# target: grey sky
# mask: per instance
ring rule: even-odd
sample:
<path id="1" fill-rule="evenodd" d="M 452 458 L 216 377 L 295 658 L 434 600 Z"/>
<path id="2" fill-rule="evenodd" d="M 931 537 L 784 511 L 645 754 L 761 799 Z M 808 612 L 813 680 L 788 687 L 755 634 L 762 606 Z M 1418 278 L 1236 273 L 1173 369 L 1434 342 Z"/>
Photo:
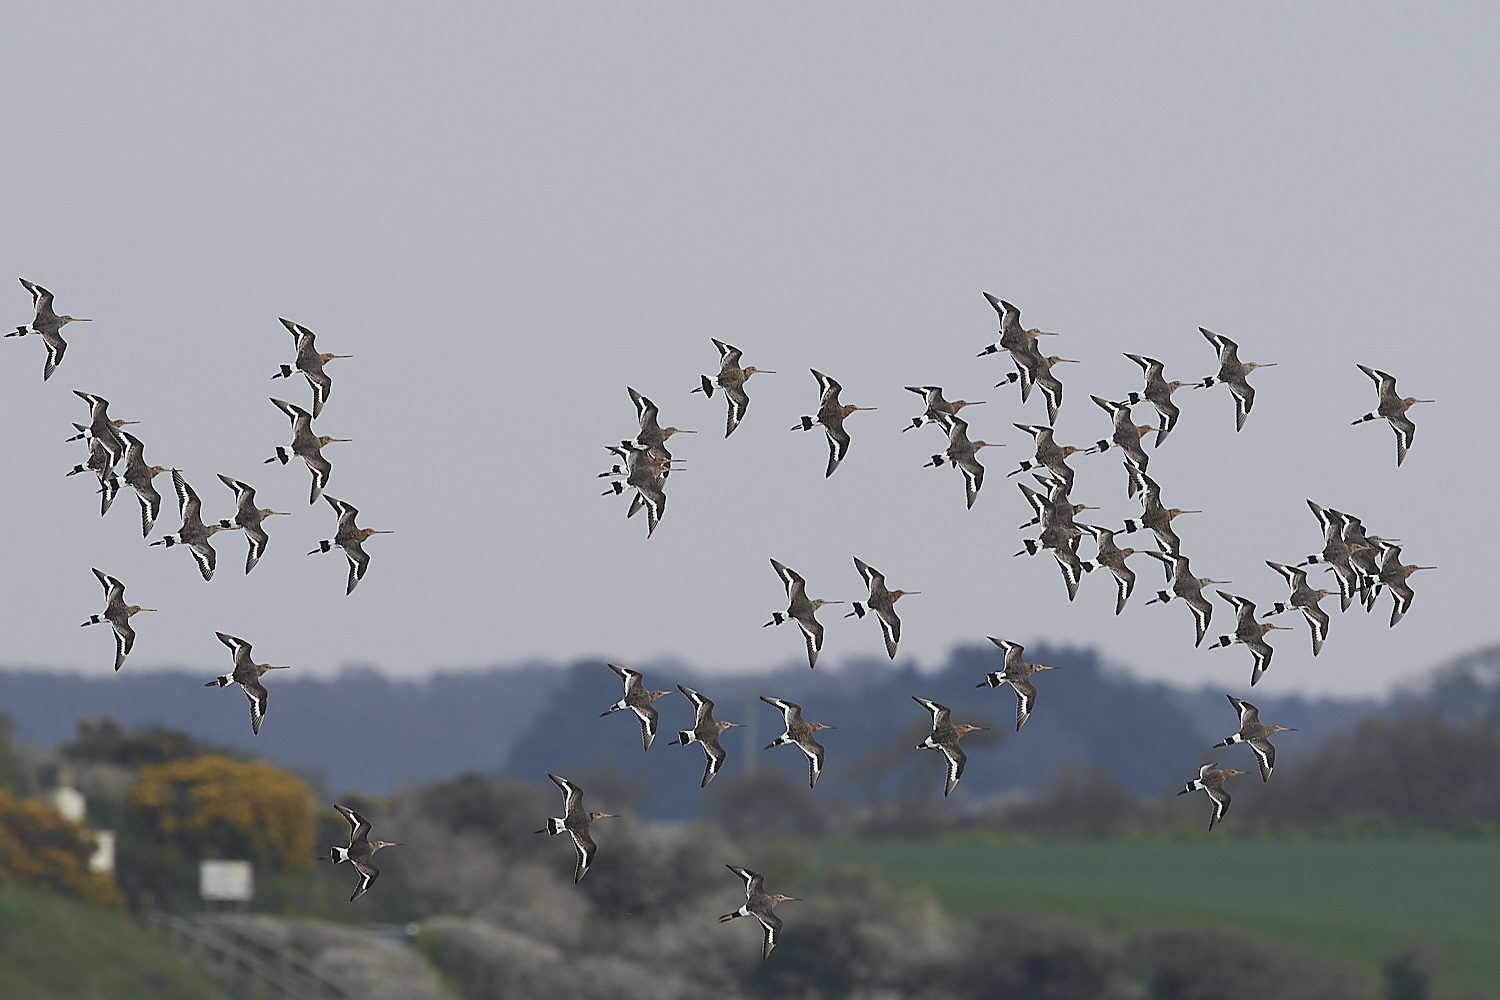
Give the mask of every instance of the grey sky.
<path id="1" fill-rule="evenodd" d="M 953 643 L 990 635 L 1097 646 L 1143 675 L 1243 689 L 1251 668 L 1244 650 L 1195 650 L 1186 608 L 1143 606 L 1159 576 L 1146 559 L 1132 605 L 1116 619 L 1113 583 L 1093 576 L 1070 605 L 1051 558 L 1013 559 L 1029 511 L 1006 473 L 1030 451 L 1012 422 L 1044 422 L 1043 402 L 991 386 L 1010 364 L 976 356 L 997 328 L 982 288 L 1014 301 L 1071 364 L 1057 439 L 1085 445 L 1110 429 L 1088 398 L 1138 388 L 1128 350 L 1164 359 L 1169 378 L 1200 378 L 1216 370 L 1200 324 L 1239 341 L 1243 359 L 1279 364 L 1255 375 L 1257 408 L 1238 435 L 1227 390 L 1181 390 L 1182 422 L 1151 464 L 1168 504 L 1208 511 L 1178 522 L 1194 569 L 1265 605 L 1285 592 L 1263 560 L 1294 561 L 1322 545 L 1306 497 L 1361 515 L 1373 531 L 1403 538 L 1408 561 L 1442 567 L 1417 577 L 1412 613 L 1388 630 L 1389 603 L 1337 617 L 1316 661 L 1300 619 L 1281 637 L 1265 689 L 1368 693 L 1384 690 L 1407 670 L 1495 639 L 1493 373 L 1500 160 L 1500 15 L 1489 5 L 1160 5 L 1141 13 L 1114 5 L 729 7 L 723 5 L 446 8 L 179 8 L 151 13 L 50 5 L 11 10 L 0 46 L 12 96 L 3 104 L 5 326 L 30 319 L 22 275 L 54 290 L 59 310 L 95 319 L 68 330 L 69 356 L 45 385 L 37 338 L 0 341 L 0 406 L 7 442 L 0 541 L 0 661 L 108 673 L 109 636 L 76 627 L 102 603 L 91 565 L 124 579 L 129 600 L 152 606 L 127 669 L 228 661 L 214 630 L 245 636 L 261 658 L 315 672 L 363 661 L 395 673 L 593 654 L 630 664 L 670 655 L 722 670 L 800 659 L 796 633 L 759 627 L 785 601 L 770 556 L 802 572 L 814 597 L 859 598 L 856 554 L 906 590 L 902 654 L 931 664 Z M 182 467 L 214 518 L 233 513 L 220 471 L 259 486 L 262 502 L 296 515 L 270 521 L 271 549 L 247 579 L 241 537 L 219 535 L 219 574 L 205 585 L 185 552 L 146 548 L 129 492 L 102 521 L 89 477 L 62 477 L 83 451 L 62 441 L 88 412 L 71 389 L 102 393 L 146 441 L 148 461 Z M 370 541 L 370 575 L 347 599 L 341 555 L 304 556 L 336 523 L 326 504 L 308 507 L 306 469 L 260 464 L 290 434 L 270 395 L 307 405 L 308 386 L 268 378 L 293 352 L 278 315 L 315 329 L 336 383 L 316 430 L 355 441 L 330 447 L 331 493 L 360 507 L 364 524 L 399 532 Z M 599 491 L 606 444 L 634 432 L 627 384 L 656 399 L 666 423 L 692 427 L 657 536 Z M 901 386 L 926 382 L 990 403 L 968 413 L 991 477 L 969 512 L 957 471 L 920 468 L 945 441 L 936 429 L 899 433 L 921 404 Z M 1404 468 L 1385 424 L 1348 426 L 1376 400 L 1356 361 L 1393 371 L 1404 394 L 1433 397 Z M 817 404 L 812 366 L 842 381 L 847 401 L 880 408 L 850 417 L 850 457 L 827 482 L 822 436 L 787 431 Z M 718 362 L 710 336 L 738 345 L 758 368 L 747 421 L 725 442 L 722 401 L 688 393 Z M 1116 454 L 1078 458 L 1076 495 L 1109 524 L 1135 512 Z M 880 652 L 879 629 L 826 610 L 828 661 Z M 178 524 L 169 496 L 155 538 Z M 1234 624 L 1220 604 L 1212 635 Z"/>

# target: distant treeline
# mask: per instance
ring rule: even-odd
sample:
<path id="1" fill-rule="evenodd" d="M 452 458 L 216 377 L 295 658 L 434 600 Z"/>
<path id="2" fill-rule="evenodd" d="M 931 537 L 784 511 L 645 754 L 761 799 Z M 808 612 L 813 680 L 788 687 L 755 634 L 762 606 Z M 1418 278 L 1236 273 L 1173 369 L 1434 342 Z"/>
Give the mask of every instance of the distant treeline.
<path id="1" fill-rule="evenodd" d="M 51 747 L 80 742 L 79 720 L 136 732 L 151 724 L 188 735 L 199 744 L 266 759 L 298 771 L 329 797 L 355 791 L 376 796 L 465 772 L 508 775 L 547 789 L 546 773 L 566 773 L 614 805 L 631 806 L 642 818 L 683 822 L 708 818 L 736 836 L 855 832 L 909 835 L 970 824 L 1016 830 L 1098 832 L 1170 824 L 1189 800 L 1164 801 L 1206 760 L 1255 771 L 1246 747 L 1208 748 L 1237 727 L 1222 691 L 1187 692 L 1106 670 L 1095 652 L 1033 646 L 1027 657 L 1061 667 L 1038 678 L 1039 701 L 1024 730 L 1014 733 L 1011 691 L 974 687 L 1000 660 L 998 649 L 958 646 L 936 673 L 873 661 L 727 677 L 702 676 L 682 667 L 645 667 L 653 688 L 685 683 L 717 701 L 718 717 L 747 724 L 725 734 L 728 764 L 706 793 L 699 789 L 703 754 L 667 742 L 693 718 L 687 700 L 675 693 L 659 701 L 662 736 L 647 754 L 630 715 L 597 716 L 620 696 L 619 679 L 600 662 L 436 676 L 422 681 L 397 681 L 367 670 L 327 680 L 275 677 L 265 730 L 251 737 L 242 698 L 220 697 L 190 673 L 129 673 L 94 680 L 55 674 L 0 672 L 0 710 L 15 718 L 19 743 Z M 1496 791 L 1472 762 L 1493 759 L 1496 651 L 1487 651 L 1444 669 L 1428 688 L 1381 703 L 1253 697 L 1266 721 L 1298 728 L 1277 738 L 1278 768 L 1268 787 L 1253 774 L 1233 779 L 1230 830 L 1268 824 L 1379 824 L 1455 828 L 1496 820 Z M 942 799 L 942 761 L 914 749 L 929 721 L 912 694 L 949 704 L 958 720 L 995 726 L 965 740 L 970 765 L 951 799 Z M 828 762 L 815 792 L 807 788 L 805 759 L 793 748 L 762 749 L 781 732 L 781 719 L 760 694 L 800 702 L 808 718 L 840 727 L 822 734 Z"/>

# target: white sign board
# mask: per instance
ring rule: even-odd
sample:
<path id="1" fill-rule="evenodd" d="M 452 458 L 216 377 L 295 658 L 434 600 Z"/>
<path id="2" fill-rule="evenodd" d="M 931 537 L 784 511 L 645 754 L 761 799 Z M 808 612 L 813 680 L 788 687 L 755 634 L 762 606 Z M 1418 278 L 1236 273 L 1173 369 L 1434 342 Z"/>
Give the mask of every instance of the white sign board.
<path id="1" fill-rule="evenodd" d="M 246 860 L 205 860 L 200 863 L 200 897 L 207 901 L 251 901 L 253 894 L 253 864 Z"/>

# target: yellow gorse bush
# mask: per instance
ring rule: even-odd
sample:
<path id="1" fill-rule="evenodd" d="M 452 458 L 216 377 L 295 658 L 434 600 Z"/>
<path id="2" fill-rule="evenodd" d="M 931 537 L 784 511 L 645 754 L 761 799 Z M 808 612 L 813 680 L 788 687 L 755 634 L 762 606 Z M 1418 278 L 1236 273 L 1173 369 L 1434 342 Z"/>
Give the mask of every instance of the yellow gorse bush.
<path id="1" fill-rule="evenodd" d="M 245 858 L 262 867 L 278 870 L 300 869 L 312 865 L 316 832 L 313 792 L 299 777 L 261 761 L 242 762 L 220 755 L 207 755 L 140 768 L 136 784 L 130 790 L 127 807 L 130 821 L 158 835 L 162 846 L 186 859 L 210 857 Z"/>
<path id="2" fill-rule="evenodd" d="M 123 900 L 112 880 L 106 876 L 88 871 L 88 860 L 95 849 L 79 827 L 62 816 L 50 804 L 35 800 L 18 800 L 0 788 L 0 884 L 13 885 L 71 896 L 101 905 L 119 905 Z"/>

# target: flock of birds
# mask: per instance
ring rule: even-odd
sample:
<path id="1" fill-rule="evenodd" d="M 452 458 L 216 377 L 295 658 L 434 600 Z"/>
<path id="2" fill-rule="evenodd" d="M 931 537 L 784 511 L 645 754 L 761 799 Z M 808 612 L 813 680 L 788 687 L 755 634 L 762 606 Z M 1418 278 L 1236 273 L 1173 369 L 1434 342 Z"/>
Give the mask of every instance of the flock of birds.
<path id="1" fill-rule="evenodd" d="M 1050 332 L 1022 327 L 1019 308 L 985 292 L 999 319 L 999 338 L 977 356 L 1008 355 L 1014 367 L 995 386 L 1018 385 L 1023 404 L 1035 388 L 1045 400 L 1048 425 L 1015 423 L 1031 440 L 1032 454 L 1008 475 L 1031 472 L 1036 485 L 1017 483 L 1034 516 L 1021 528 L 1038 527 L 1016 556 L 1049 552 L 1059 566 L 1070 601 L 1093 569 L 1107 569 L 1117 583 L 1116 615 L 1123 613 L 1138 580 L 1127 559 L 1141 553 L 1162 563 L 1166 583 L 1146 604 L 1181 602 L 1193 613 L 1196 647 L 1207 637 L 1215 608 L 1202 590 L 1226 582 L 1195 576 L 1172 523 L 1178 515 L 1202 512 L 1165 506 L 1159 484 L 1149 475 L 1148 437 L 1160 449 L 1181 417 L 1172 395 L 1179 389 L 1226 385 L 1235 400 L 1237 430 L 1242 430 L 1256 400 L 1248 376 L 1269 364 L 1240 361 L 1236 342 L 1201 328 L 1219 360 L 1216 374 L 1190 381 L 1166 381 L 1163 362 L 1141 354 L 1124 355 L 1142 369 L 1145 386 L 1117 400 L 1089 397 L 1111 418 L 1112 432 L 1088 446 L 1059 445 L 1052 434 L 1065 391 L 1053 368 L 1071 359 L 1043 355 L 1037 341 Z M 1236 612 L 1235 632 L 1218 636 L 1211 649 L 1243 644 L 1252 656 L 1251 687 L 1257 683 L 1273 659 L 1267 633 L 1285 628 L 1266 619 L 1297 609 L 1308 623 L 1314 656 L 1323 648 L 1331 619 L 1319 602 L 1337 593 L 1344 612 L 1357 600 L 1369 612 L 1383 589 L 1392 595 L 1391 627 L 1409 610 L 1414 596 L 1407 578 L 1425 566 L 1403 564 L 1400 540 L 1368 533 L 1359 517 L 1307 501 L 1323 532 L 1324 546 L 1295 565 L 1266 561 L 1288 584 L 1289 594 L 1262 613 L 1248 597 L 1215 591 Z M 79 391 L 91 408 L 90 423 L 75 425 L 89 449 L 88 460 L 68 473 L 95 472 L 106 513 L 123 479 L 140 497 L 143 533 L 149 536 L 161 502 L 151 479 L 171 470 L 182 519 L 180 530 L 151 544 L 190 548 L 206 581 L 214 572 L 213 534 L 243 529 L 249 542 L 246 573 L 262 558 L 268 539 L 261 521 L 280 512 L 256 508 L 254 488 L 224 475 L 219 477 L 236 495 L 236 517 L 205 524 L 199 499 L 178 470 L 145 465 L 141 441 L 108 416 L 108 400 Z M 619 460 L 599 476 L 610 481 L 604 495 L 631 496 L 627 517 L 646 509 L 649 538 L 666 512 L 666 485 L 675 465 L 667 440 L 690 429 L 661 425 L 657 405 L 631 387 L 638 432 L 607 449 Z M 272 377 L 305 376 L 313 389 L 312 411 L 273 398 L 292 423 L 293 439 L 266 462 L 303 458 L 312 475 L 310 503 L 316 503 L 332 471 L 320 449 L 342 439 L 313 435 L 312 426 L 332 388 L 323 366 L 341 355 L 318 353 L 311 330 L 282 319 L 296 343 L 296 360 Z M 947 448 L 932 455 L 927 467 L 954 466 L 963 476 L 967 508 L 972 508 L 986 476 L 977 452 L 1000 443 L 972 439 L 960 411 L 985 401 L 946 400 L 942 386 L 908 386 L 925 407 L 902 431 L 934 425 L 947 434 Z M 1074 501 L 1071 457 L 1113 450 L 1122 453 L 1128 497 L 1139 497 L 1142 512 L 1114 528 L 1080 522 L 1077 515 L 1099 508 Z M 840 382 L 813 369 L 819 392 L 816 414 L 801 416 L 791 431 L 824 430 L 829 448 L 825 478 L 833 475 L 852 446 L 845 420 L 866 407 L 842 403 Z M 817 611 L 844 601 L 808 598 L 805 577 L 772 558 L 788 602 L 765 627 L 795 622 L 803 635 L 810 667 L 815 667 L 825 636 Z M 715 338 L 721 368 L 692 391 L 711 397 L 721 389 L 727 404 L 725 438 L 731 436 L 749 412 L 748 379 L 770 370 L 741 366 L 741 350 Z M 576 850 L 575 883 L 584 878 L 597 852 L 590 825 L 613 814 L 584 810 L 582 789 L 564 777 L 549 775 L 564 795 L 564 813 L 536 833 L 569 834 Z M 918 591 L 889 589 L 881 572 L 856 556 L 853 560 L 868 593 L 845 617 L 874 616 L 893 660 L 902 634 L 895 602 Z M 714 719 L 714 701 L 679 683 L 694 712 L 693 728 L 678 731 L 674 745 L 699 744 L 707 758 L 700 787 L 706 787 L 725 764 L 721 733 L 739 723 Z M 931 717 L 931 733 L 915 748 L 937 751 L 946 762 L 945 796 L 952 792 L 966 767 L 961 737 L 984 726 L 953 722 L 948 706 L 913 695 Z M 1026 662 L 1021 644 L 991 637 L 1004 656 L 1002 668 L 988 673 L 976 687 L 1010 685 L 1017 699 L 1017 732 L 1037 705 L 1033 675 L 1054 667 Z M 1398 466 L 1404 461 L 1416 432 L 1407 410 L 1428 400 L 1398 396 L 1394 375 L 1361 365 L 1378 390 L 1377 407 L 1351 423 L 1386 419 L 1396 436 Z M 346 806 L 334 806 L 350 825 L 350 844 L 331 848 L 324 860 L 351 862 L 361 875 L 351 901 L 365 893 L 379 874 L 372 855 L 393 843 L 369 840 L 370 823 Z M 814 734 L 834 726 L 803 720 L 802 707 L 783 698 L 761 698 L 783 716 L 785 732 L 765 748 L 795 744 L 809 760 L 809 788 L 817 786 L 825 751 Z M 216 632 L 233 654 L 234 668 L 208 685 L 239 684 L 249 698 L 254 733 L 264 720 L 267 695 L 259 677 L 276 666 L 254 663 L 248 641 Z M 54 313 L 51 292 L 23 279 L 35 302 L 35 319 L 7 336 L 39 335 L 48 350 L 43 379 L 50 378 L 67 350 L 59 330 L 78 318 Z M 623 683 L 623 697 L 601 714 L 630 711 L 640 720 L 643 748 L 649 751 L 658 730 L 656 701 L 672 691 L 646 689 L 642 673 L 609 663 Z M 763 958 L 769 956 L 783 926 L 773 907 L 794 897 L 766 894 L 760 874 L 730 865 L 745 883 L 746 903 L 720 920 L 751 916 L 763 927 Z M 1276 759 L 1269 737 L 1288 728 L 1261 723 L 1255 706 L 1230 694 L 1239 729 L 1214 747 L 1247 744 L 1268 782 Z M 361 545 L 374 531 L 356 526 L 357 508 L 325 496 L 340 518 L 335 536 L 312 551 L 344 550 L 349 562 L 348 594 L 362 578 L 369 561 Z M 135 640 L 129 618 L 148 609 L 125 604 L 123 583 L 94 569 L 106 592 L 106 609 L 83 624 L 110 623 L 116 634 L 118 671 Z M 1179 794 L 1203 790 L 1212 802 L 1211 831 L 1231 804 L 1224 782 L 1243 771 L 1206 763 Z M 1337 590 L 1310 587 L 1306 567 L 1317 565 L 1335 574 Z M 1146 531 L 1155 537 L 1156 549 L 1121 547 L 1116 537 Z M 1136 425 L 1131 408 L 1145 402 L 1156 409 L 1157 423 Z M 1078 553 L 1085 534 L 1095 543 L 1090 559 Z"/>
<path id="2" fill-rule="evenodd" d="M 249 543 L 244 572 L 249 575 L 263 556 L 271 539 L 263 524 L 268 518 L 289 513 L 258 507 L 255 487 L 225 474 L 217 478 L 236 495 L 234 516 L 205 522 L 200 498 L 179 468 L 147 464 L 142 440 L 124 427 L 138 422 L 109 417 L 110 400 L 97 394 L 74 390 L 90 408 L 88 424 L 74 423 L 77 434 L 67 440 L 86 442 L 87 459 L 67 472 L 68 477 L 90 471 L 98 479 L 102 516 L 108 513 L 123 484 L 133 489 L 140 504 L 142 536 L 149 538 L 159 515 L 163 499 L 153 483 L 159 475 L 170 472 L 182 522 L 176 532 L 163 535 L 149 545 L 188 548 L 205 582 L 213 578 L 218 557 L 212 539 L 220 531 L 241 530 Z M 313 331 L 284 319 L 280 320 L 295 342 L 295 360 L 280 366 L 272 378 L 289 378 L 300 372 L 312 388 L 312 412 L 284 400 L 270 399 L 292 421 L 291 445 L 277 447 L 268 462 L 288 463 L 293 456 L 303 459 L 312 474 L 310 505 L 323 496 L 339 518 L 333 539 L 321 540 L 310 554 L 340 548 L 349 562 L 346 594 L 352 592 L 370 563 L 362 545 L 370 536 L 384 532 L 357 526 L 358 509 L 323 492 L 333 469 L 320 450 L 329 443 L 348 440 L 313 434 L 311 421 L 320 414 L 333 385 L 323 367 L 331 360 L 350 356 L 318 352 Z M 68 345 L 59 332 L 68 324 L 87 320 L 55 313 L 52 293 L 36 283 L 20 279 L 33 298 L 34 319 L 5 336 L 39 335 L 48 350 L 42 379 L 49 380 L 63 359 Z M 158 610 L 125 603 L 125 584 L 117 577 L 95 568 L 93 572 L 105 591 L 105 608 L 81 625 L 110 624 L 117 644 L 114 667 L 118 672 L 135 645 L 136 633 L 130 621 L 138 613 Z M 249 699 L 252 731 L 258 733 L 265 716 L 268 695 L 259 677 L 275 666 L 253 662 L 250 642 L 218 631 L 217 636 L 233 652 L 233 669 L 207 686 L 239 685 Z"/>
<path id="3" fill-rule="evenodd" d="M 1183 603 L 1193 615 L 1196 647 L 1208 636 L 1215 608 L 1203 589 L 1228 582 L 1195 575 L 1172 522 L 1180 515 L 1202 512 L 1166 506 L 1161 487 L 1148 472 L 1152 450 L 1161 447 L 1181 417 L 1173 396 L 1178 389 L 1226 386 L 1234 400 L 1236 431 L 1243 429 L 1256 401 L 1250 374 L 1273 364 L 1241 361 L 1237 342 L 1202 327 L 1200 332 L 1217 355 L 1218 371 L 1201 379 L 1167 381 L 1163 362 L 1143 354 L 1124 354 L 1141 369 L 1145 385 L 1119 399 L 1089 397 L 1111 419 L 1111 432 L 1088 446 L 1058 444 L 1053 429 L 1065 395 L 1056 367 L 1075 361 L 1040 351 L 1039 340 L 1050 332 L 1023 327 L 1019 308 L 985 292 L 999 319 L 999 337 L 977 356 L 1007 355 L 1013 366 L 995 386 L 1017 385 L 1023 404 L 1036 389 L 1046 402 L 1047 424 L 1013 424 L 1030 437 L 1032 454 L 1008 474 L 1032 473 L 1036 484 L 1017 483 L 1034 516 L 1020 528 L 1038 528 L 1015 555 L 1052 554 L 1072 601 L 1086 575 L 1102 567 L 1117 583 L 1116 615 L 1123 613 L 1138 580 L 1127 559 L 1140 553 L 1162 563 L 1165 582 L 1147 604 Z M 1331 619 L 1319 602 L 1337 593 L 1344 612 L 1357 600 L 1369 612 L 1384 589 L 1392 595 L 1391 627 L 1412 605 L 1411 574 L 1430 567 L 1404 564 L 1399 539 L 1369 534 L 1358 516 L 1307 501 L 1323 533 L 1323 549 L 1294 564 L 1266 561 L 1286 582 L 1290 592 L 1262 613 L 1251 599 L 1223 590 L 1214 591 L 1236 613 L 1235 629 L 1210 643 L 1210 649 L 1242 644 L 1251 653 L 1253 687 L 1271 664 L 1270 632 L 1287 628 L 1268 619 L 1296 609 L 1308 623 L 1314 656 L 1322 650 Z M 662 425 L 658 406 L 635 388 L 627 388 L 637 415 L 638 434 L 607 447 L 621 461 L 599 476 L 611 480 L 606 495 L 631 495 L 627 517 L 646 509 L 650 537 L 666 512 L 666 483 L 675 465 L 667 440 L 690 429 Z M 972 509 L 986 477 L 978 452 L 1002 443 L 975 439 L 960 412 L 985 400 L 948 400 L 941 385 L 905 386 L 924 403 L 902 432 L 934 425 L 947 434 L 947 445 L 925 467 L 954 466 L 963 476 L 966 506 Z M 1100 508 L 1075 501 L 1071 457 L 1113 450 L 1122 454 L 1127 497 L 1140 499 L 1141 513 L 1114 527 L 1078 521 L 1083 512 Z M 852 447 L 846 419 L 868 407 L 842 402 L 843 385 L 813 368 L 819 394 L 816 414 L 801 416 L 791 431 L 823 429 L 829 446 L 825 478 L 833 475 Z M 805 577 L 774 558 L 770 562 L 785 589 L 788 607 L 773 613 L 767 627 L 795 622 L 802 632 L 810 668 L 815 666 L 825 638 L 818 610 L 844 601 L 809 597 Z M 846 617 L 872 615 L 880 625 L 888 655 L 894 660 L 902 632 L 896 601 L 917 591 L 890 589 L 882 572 L 856 556 L 853 561 L 868 591 Z M 1403 463 L 1416 433 L 1409 408 L 1432 400 L 1399 396 L 1392 374 L 1359 364 L 1377 388 L 1377 408 L 1352 420 L 1353 425 L 1384 419 L 1395 432 L 1397 466 Z M 693 390 L 710 397 L 721 388 L 727 401 L 726 439 L 747 416 L 749 376 L 769 370 L 741 366 L 741 350 L 715 338 L 721 369 Z M 946 763 L 945 796 L 954 790 L 967 762 L 960 739 L 983 726 L 954 722 L 948 706 L 913 695 L 931 717 L 931 732 L 916 748 L 940 752 Z M 1026 662 L 1020 643 L 991 637 L 1004 654 L 1003 667 L 987 674 L 977 687 L 1010 685 L 1016 697 L 1016 731 L 1021 729 L 1038 701 L 1032 676 L 1053 666 Z M 714 720 L 712 700 L 679 684 L 696 711 L 693 729 L 680 731 L 674 743 L 701 745 L 707 758 L 702 787 L 719 772 L 726 757 L 719 735 L 738 723 Z M 1255 705 L 1229 694 L 1240 727 L 1214 748 L 1246 744 L 1268 782 L 1276 760 L 1270 737 L 1290 728 L 1261 722 Z M 793 743 L 808 757 L 810 787 L 817 785 L 825 754 L 814 733 L 832 726 L 804 721 L 801 707 L 782 698 L 761 698 L 783 714 L 786 732 L 766 748 Z M 650 747 L 658 725 L 654 702 L 670 692 L 647 690 L 639 673 L 611 664 L 625 684 L 624 697 L 604 714 L 630 709 L 640 718 L 644 747 Z M 772 907 L 790 897 L 766 895 L 758 874 L 734 868 L 746 881 L 748 901 L 734 916 L 755 915 L 765 929 L 763 955 L 768 955 L 782 926 Z M 580 791 L 567 785 L 569 825 L 557 820 L 549 830 L 572 833 L 578 853 L 577 878 L 581 878 L 596 850 L 587 828 L 598 815 L 583 812 Z M 1211 800 L 1210 831 L 1231 804 L 1224 782 L 1245 771 L 1206 763 L 1179 794 L 1203 790 Z M 1317 565 L 1333 573 L 1338 589 L 1312 588 L 1306 567 Z M 1142 531 L 1155 536 L 1155 549 L 1124 547 L 1116 539 Z M 1146 402 L 1156 410 L 1156 422 L 1137 425 L 1131 408 Z M 1094 542 L 1093 554 L 1078 552 L 1085 535 Z"/>

